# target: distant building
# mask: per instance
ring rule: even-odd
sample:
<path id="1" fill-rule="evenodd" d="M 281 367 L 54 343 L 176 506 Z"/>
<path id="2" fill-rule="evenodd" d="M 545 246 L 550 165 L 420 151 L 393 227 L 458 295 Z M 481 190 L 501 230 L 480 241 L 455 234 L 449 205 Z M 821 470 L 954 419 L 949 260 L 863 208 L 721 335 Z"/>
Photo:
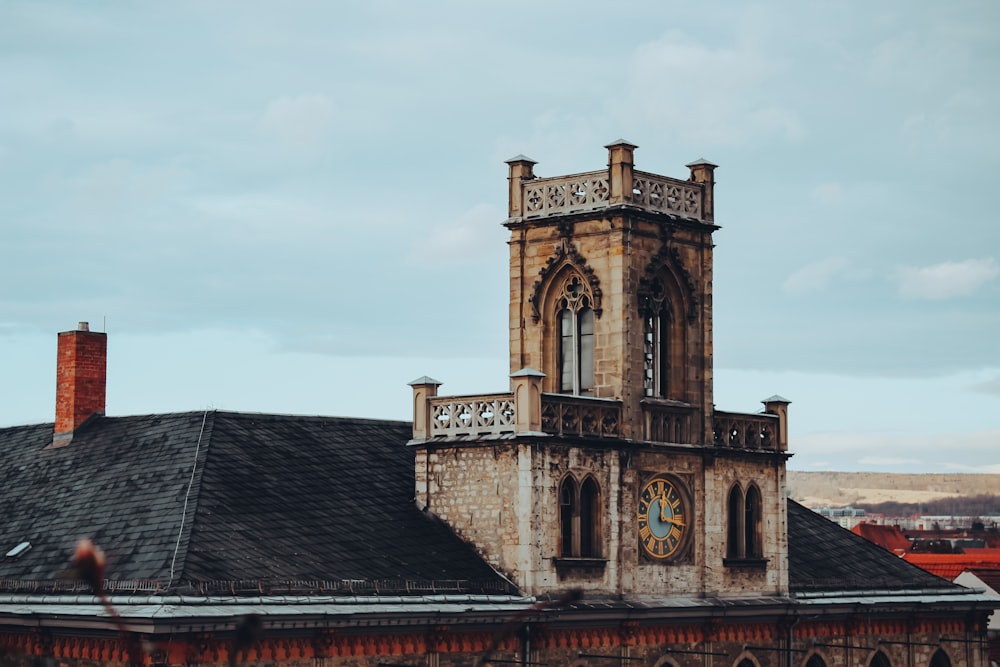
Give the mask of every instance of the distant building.
<path id="1" fill-rule="evenodd" d="M 819 514 L 848 530 L 853 529 L 855 526 L 868 520 L 869 518 L 865 510 L 860 508 L 846 507 L 839 508 L 827 507 L 822 507 L 814 510 Z"/>

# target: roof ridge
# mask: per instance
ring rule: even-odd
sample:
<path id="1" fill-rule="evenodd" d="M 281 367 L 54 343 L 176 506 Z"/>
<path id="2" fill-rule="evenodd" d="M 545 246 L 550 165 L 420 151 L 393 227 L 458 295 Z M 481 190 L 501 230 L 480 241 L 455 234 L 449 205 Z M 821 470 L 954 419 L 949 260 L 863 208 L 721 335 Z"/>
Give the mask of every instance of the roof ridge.
<path id="1" fill-rule="evenodd" d="M 227 416 L 276 419 L 281 420 L 311 420 L 334 421 L 345 423 L 365 423 L 372 424 L 407 425 L 412 424 L 410 420 L 347 416 L 283 413 L 244 411 L 220 410 L 213 410 L 216 414 Z"/>
<path id="2" fill-rule="evenodd" d="M 168 591 L 178 584 L 174 582 L 184 581 L 184 573 L 186 568 L 188 554 L 195 523 L 197 519 L 203 473 L 208 460 L 217 410 L 204 410 L 202 425 L 195 448 L 193 465 L 181 517 L 181 524 L 170 560 L 171 564 L 166 587 Z"/>
<path id="3" fill-rule="evenodd" d="M 101 415 L 99 420 L 124 420 L 158 418 L 173 418 L 208 413 L 227 416 L 278 419 L 316 420 L 335 421 L 343 423 L 359 423 L 397 425 L 411 424 L 411 420 L 330 415 L 282 413 L 213 409 L 197 409 L 158 413 L 147 413 L 123 415 Z M 30 428 L 54 427 L 54 422 L 41 422 L 28 424 L 16 424 L 5 426 L 0 426 L 0 432 L 7 430 Z"/>

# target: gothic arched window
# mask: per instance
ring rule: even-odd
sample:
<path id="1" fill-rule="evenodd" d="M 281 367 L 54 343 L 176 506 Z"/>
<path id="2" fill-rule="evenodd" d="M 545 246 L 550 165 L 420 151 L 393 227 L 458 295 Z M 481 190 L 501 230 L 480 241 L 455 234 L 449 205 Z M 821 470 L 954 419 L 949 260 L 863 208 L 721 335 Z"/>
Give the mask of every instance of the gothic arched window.
<path id="1" fill-rule="evenodd" d="M 819 654 L 813 653 L 815 654 L 811 655 L 805 664 L 805 667 L 827 667 L 826 662 Z"/>
<path id="2" fill-rule="evenodd" d="M 731 490 L 729 494 L 727 506 L 728 510 L 727 517 L 727 557 L 733 559 L 737 559 L 741 557 L 742 538 L 743 533 L 742 529 L 743 509 L 743 497 L 739 486 L 734 486 Z"/>
<path id="3" fill-rule="evenodd" d="M 596 483 L 589 475 L 579 487 L 571 476 L 567 476 L 560 485 L 559 497 L 560 523 L 560 542 L 558 553 L 563 557 L 595 558 L 600 556 L 600 537 L 599 524 L 600 518 L 599 489 Z"/>
<path id="4" fill-rule="evenodd" d="M 946 653 L 942 649 L 938 649 L 933 655 L 929 663 L 929 667 L 951 667 L 951 662 Z"/>
<path id="5" fill-rule="evenodd" d="M 734 484 L 727 497 L 727 535 L 726 558 L 733 560 L 761 560 L 763 556 L 762 510 L 762 497 L 757 486 L 751 483 L 744 494 L 739 484 Z"/>
<path id="6" fill-rule="evenodd" d="M 575 500 L 577 495 L 576 484 L 572 478 L 568 477 L 560 485 L 559 500 L 560 526 L 560 542 L 559 555 L 564 556 L 571 556 L 573 552 L 574 533 L 573 528 L 575 509 Z"/>
<path id="7" fill-rule="evenodd" d="M 669 336 L 670 311 L 662 281 L 656 278 L 647 284 L 640 297 L 640 309 L 643 319 L 644 332 L 643 336 L 644 392 L 647 397 L 667 397 L 668 382 Z"/>
<path id="8" fill-rule="evenodd" d="M 600 553 L 598 542 L 597 519 L 599 515 L 598 508 L 598 488 L 593 479 L 587 478 L 581 486 L 580 497 L 580 557 L 596 557 Z"/>
<path id="9" fill-rule="evenodd" d="M 563 284 L 558 304 L 557 320 L 559 333 L 558 364 L 559 392 L 577 395 L 589 395 L 593 393 L 594 383 L 594 329 L 595 315 L 584 284 L 578 275 L 574 275 Z"/>
<path id="10" fill-rule="evenodd" d="M 875 653 L 869 663 L 869 667 L 891 667 L 891 663 L 888 657 L 885 653 L 880 650 Z"/>
<path id="11" fill-rule="evenodd" d="M 747 490 L 744 505 L 744 517 L 745 545 L 744 556 L 749 559 L 758 559 L 762 557 L 761 512 L 761 495 L 756 486 L 752 485 Z"/>

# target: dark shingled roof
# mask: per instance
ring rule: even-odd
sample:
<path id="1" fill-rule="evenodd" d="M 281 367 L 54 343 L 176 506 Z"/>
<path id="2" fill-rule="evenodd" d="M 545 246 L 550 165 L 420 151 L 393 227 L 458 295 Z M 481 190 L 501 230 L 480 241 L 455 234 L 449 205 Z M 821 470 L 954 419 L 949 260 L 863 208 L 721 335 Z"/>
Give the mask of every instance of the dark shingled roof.
<path id="1" fill-rule="evenodd" d="M 789 499 L 788 504 L 789 559 L 789 583 L 792 593 L 799 593 L 854 590 L 895 590 L 956 589 L 953 584 L 913 565 L 892 553 L 843 528 L 809 509 Z"/>
<path id="2" fill-rule="evenodd" d="M 411 434 L 410 423 L 346 418 L 288 416 L 210 411 L 127 417 L 94 417 L 77 430 L 70 445 L 51 450 L 52 423 L 0 429 L 0 467 L 5 473 L 0 490 L 0 554 L 27 540 L 32 549 L 0 563 L 0 588 L 19 588 L 63 578 L 77 538 L 89 537 L 108 553 L 108 578 L 120 582 L 149 581 L 149 589 L 254 592 L 279 589 L 336 590 L 355 592 L 512 592 L 512 588 L 443 523 L 417 509 L 414 500 L 414 452 L 405 446 Z M 856 590 L 942 589 L 953 585 L 912 565 L 789 500 L 789 568 L 792 593 Z"/>
<path id="3" fill-rule="evenodd" d="M 457 590 L 507 592 L 507 584 L 443 523 L 418 510 L 414 501 L 413 454 L 405 445 L 411 433 L 410 423 L 343 418 L 286 416 L 213 411 L 113 418 L 95 417 L 77 430 L 69 447 L 46 449 L 52 438 L 52 424 L 0 429 L 0 466 L 5 473 L 0 492 L 0 554 L 27 540 L 33 547 L 19 557 L 0 562 L 0 579 L 42 581 L 63 578 L 77 538 L 89 537 L 107 552 L 110 580 L 156 580 L 159 586 L 183 587 L 192 582 L 311 582 L 311 587 L 329 589 L 327 582 L 349 582 L 363 590 Z M 240 588 L 228 583 L 223 590 Z"/>

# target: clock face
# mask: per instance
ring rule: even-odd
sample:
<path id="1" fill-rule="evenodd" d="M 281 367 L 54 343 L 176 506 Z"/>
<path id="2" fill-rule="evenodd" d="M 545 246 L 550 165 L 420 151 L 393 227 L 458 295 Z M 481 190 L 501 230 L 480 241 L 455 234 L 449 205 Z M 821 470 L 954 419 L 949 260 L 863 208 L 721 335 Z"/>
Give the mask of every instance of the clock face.
<path id="1" fill-rule="evenodd" d="M 657 476 L 643 486 L 639 495 L 638 512 L 638 522 L 639 542 L 646 554 L 657 559 L 666 559 L 676 555 L 683 542 L 688 530 L 689 520 L 688 513 L 684 497 L 673 481 Z"/>

